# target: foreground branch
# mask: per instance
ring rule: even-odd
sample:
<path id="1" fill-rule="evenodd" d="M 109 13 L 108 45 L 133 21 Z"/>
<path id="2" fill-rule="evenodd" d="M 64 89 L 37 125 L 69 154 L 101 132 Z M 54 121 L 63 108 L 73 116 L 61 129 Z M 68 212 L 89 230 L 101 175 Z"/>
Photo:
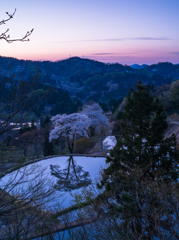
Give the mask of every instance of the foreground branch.
<path id="1" fill-rule="evenodd" d="M 31 234 L 30 235 L 27 239 L 39 238 L 45 236 L 52 235 L 50 234 L 58 233 L 63 231 L 68 230 L 75 228 L 84 226 L 95 222 L 97 219 L 95 216 L 94 218 L 78 219 L 68 223 L 55 223 L 50 227 L 50 231 L 49 229 L 45 229 L 42 233 L 42 230 L 39 230 L 39 232 Z"/>
<path id="2" fill-rule="evenodd" d="M 9 29 L 6 30 L 6 31 L 0 34 L 0 40 L 4 40 L 9 43 L 11 43 L 17 41 L 26 42 L 24 41 L 29 41 L 29 38 L 28 38 L 32 33 L 34 29 L 31 30 L 26 32 L 27 33 L 23 36 L 25 37 L 15 39 L 11 39 L 9 33 L 8 35 Z M 13 18 L 16 12 L 16 8 L 13 14 L 9 14 L 7 11 L 6 13 L 8 17 L 9 18 L 0 21 L 0 25 L 6 24 L 9 21 Z"/>

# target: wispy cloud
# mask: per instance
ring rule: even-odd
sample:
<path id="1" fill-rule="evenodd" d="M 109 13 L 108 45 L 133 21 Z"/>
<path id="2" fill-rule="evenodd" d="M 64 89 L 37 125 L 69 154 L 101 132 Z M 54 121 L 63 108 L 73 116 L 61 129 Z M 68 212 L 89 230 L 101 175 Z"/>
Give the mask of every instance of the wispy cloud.
<path id="1" fill-rule="evenodd" d="M 170 38 L 164 37 L 160 37 L 156 38 L 152 37 L 139 37 L 137 38 L 130 38 L 127 40 L 145 40 L 143 41 L 148 40 L 153 40 L 151 41 L 155 40 L 153 41 L 157 40 L 156 41 L 160 40 L 158 41 L 168 40 L 172 40 Z"/>
<path id="2" fill-rule="evenodd" d="M 118 53 L 95 53 L 90 55 L 100 55 L 98 56 L 103 55 L 116 55 Z"/>
<path id="3" fill-rule="evenodd" d="M 121 53 L 94 53 L 89 55 L 94 56 L 115 56 L 113 55 L 117 56 L 115 55 L 120 56 L 122 55 L 122 56 L 125 54 Z M 137 54 L 135 53 L 128 53 L 129 55 L 133 54 Z"/>
<path id="4" fill-rule="evenodd" d="M 119 38 L 105 39 L 101 39 L 85 40 L 81 40 L 81 42 L 85 42 L 86 40 L 86 42 L 97 41 L 110 41 L 108 42 L 113 41 L 125 41 L 130 40 L 128 41 L 138 40 L 142 40 L 146 41 L 146 40 L 150 41 L 148 40 L 152 41 L 165 40 L 170 40 L 169 38 L 165 37 L 160 37 L 156 38 L 152 37 L 138 37 L 136 38 Z"/>
<path id="5" fill-rule="evenodd" d="M 111 42 L 126 41 L 137 41 L 135 40 L 142 41 L 162 41 L 171 40 L 170 38 L 166 37 L 138 37 L 134 38 L 117 38 L 101 39 L 97 39 L 85 40 L 69 41 L 65 41 L 53 42 L 56 43 L 65 43 L 80 42 Z"/>
<path id="6" fill-rule="evenodd" d="M 172 52 L 172 54 L 179 55 L 179 52 Z"/>

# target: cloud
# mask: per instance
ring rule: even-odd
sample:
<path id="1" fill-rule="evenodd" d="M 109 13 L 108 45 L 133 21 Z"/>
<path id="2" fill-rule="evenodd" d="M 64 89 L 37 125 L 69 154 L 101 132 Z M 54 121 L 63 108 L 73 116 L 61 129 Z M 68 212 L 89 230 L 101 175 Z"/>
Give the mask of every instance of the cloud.
<path id="1" fill-rule="evenodd" d="M 60 41 L 55 43 L 65 43 L 80 42 L 112 42 L 127 41 L 133 41 L 137 40 L 142 41 L 160 41 L 171 40 L 170 38 L 164 37 L 138 37 L 134 38 L 119 38 L 99 39 L 84 40 L 72 41 Z"/>
<path id="2" fill-rule="evenodd" d="M 97 41 L 110 41 L 108 42 L 117 41 L 125 41 L 130 40 L 128 41 L 139 40 L 144 40 L 144 41 L 148 40 L 152 41 L 150 40 L 154 41 L 159 40 L 170 40 L 169 38 L 165 37 L 160 37 L 156 38 L 152 37 L 138 37 L 136 38 L 120 38 L 106 39 L 102 39 L 86 40 L 82 40 L 82 42 L 86 42 Z"/>
<path id="3" fill-rule="evenodd" d="M 89 55 L 94 56 L 111 56 L 109 55 L 114 56 L 114 55 L 121 56 L 122 55 L 123 57 L 124 53 L 94 53 Z M 127 53 L 130 54 L 137 54 L 135 53 Z"/>
<path id="4" fill-rule="evenodd" d="M 172 52 L 172 54 L 179 55 L 179 52 Z"/>
<path id="5" fill-rule="evenodd" d="M 90 54 L 93 55 L 116 55 L 118 53 L 93 53 L 95 54 Z"/>
<path id="6" fill-rule="evenodd" d="M 156 41 L 160 40 L 164 41 L 162 40 L 170 40 L 170 38 L 164 37 L 155 38 L 153 37 L 140 37 L 136 38 L 128 38 L 128 40 L 145 40 L 143 41 L 148 40 L 155 40 L 153 41 L 157 40 Z"/>

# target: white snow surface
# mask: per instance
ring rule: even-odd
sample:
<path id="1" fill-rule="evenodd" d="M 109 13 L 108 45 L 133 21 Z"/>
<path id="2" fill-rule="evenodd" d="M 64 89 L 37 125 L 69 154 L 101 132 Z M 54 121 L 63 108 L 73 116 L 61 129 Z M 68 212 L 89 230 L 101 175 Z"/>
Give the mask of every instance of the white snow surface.
<path id="1" fill-rule="evenodd" d="M 117 142 L 116 137 L 114 136 L 109 136 L 105 138 L 103 142 L 103 149 L 109 150 L 113 149 Z"/>

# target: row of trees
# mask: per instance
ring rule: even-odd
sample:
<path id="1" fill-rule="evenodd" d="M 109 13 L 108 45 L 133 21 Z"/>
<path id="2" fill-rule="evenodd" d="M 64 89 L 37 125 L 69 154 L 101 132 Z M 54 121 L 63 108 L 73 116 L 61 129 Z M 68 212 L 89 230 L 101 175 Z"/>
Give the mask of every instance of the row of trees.
<path id="1" fill-rule="evenodd" d="M 179 80 L 175 80 L 177 81 L 174 81 L 170 84 L 166 84 L 161 86 L 157 88 L 156 93 L 156 95 L 158 95 L 160 100 L 163 104 L 168 114 L 175 113 L 179 113 Z"/>
<path id="2" fill-rule="evenodd" d="M 31 123 L 22 123 L 17 126 L 17 123 L 10 125 L 12 128 L 21 126 L 19 130 L 17 128 L 12 131 L 7 131 L 4 139 L 1 144 L 1 152 L 4 153 L 4 157 L 2 159 L 5 164 L 10 161 L 7 158 L 5 161 L 5 151 L 11 153 L 13 155 L 13 159 L 9 162 L 21 162 L 33 157 L 38 158 L 44 156 L 56 155 L 71 152 L 69 153 L 73 153 L 74 146 L 76 153 L 84 153 L 84 151 L 88 149 L 88 151 L 92 148 L 99 137 L 95 136 L 106 133 L 110 129 L 110 125 L 100 106 L 96 103 L 93 102 L 89 105 L 85 105 L 82 109 L 80 113 L 69 114 L 69 115 L 64 114 L 55 116 L 50 119 L 50 115 L 41 116 L 40 125 L 36 125 L 32 117 Z M 82 146 L 79 149 L 78 145 Z M 12 122 L 11 118 L 9 121 Z"/>

